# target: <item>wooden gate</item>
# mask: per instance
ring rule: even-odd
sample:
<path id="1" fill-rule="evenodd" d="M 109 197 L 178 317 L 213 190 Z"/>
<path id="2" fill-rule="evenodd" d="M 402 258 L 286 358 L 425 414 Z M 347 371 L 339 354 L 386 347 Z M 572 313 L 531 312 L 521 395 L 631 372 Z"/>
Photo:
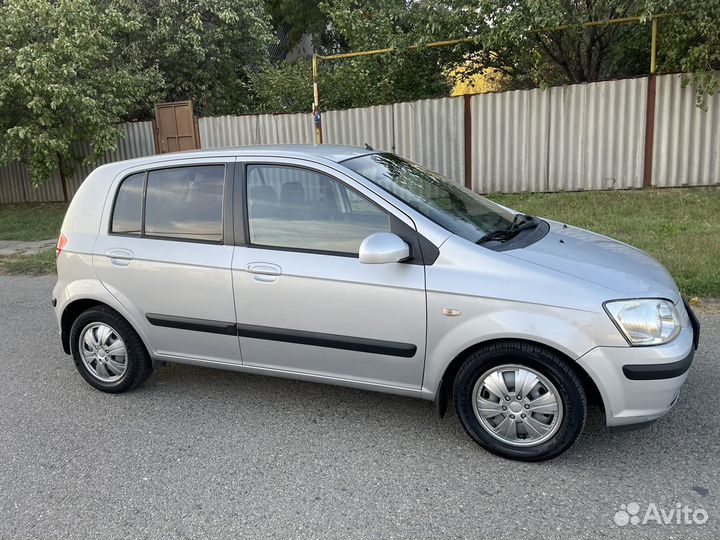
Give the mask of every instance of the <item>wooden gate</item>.
<path id="1" fill-rule="evenodd" d="M 200 145 L 199 135 L 191 101 L 155 104 L 155 133 L 157 153 L 164 153 L 188 150 L 199 149 Z"/>

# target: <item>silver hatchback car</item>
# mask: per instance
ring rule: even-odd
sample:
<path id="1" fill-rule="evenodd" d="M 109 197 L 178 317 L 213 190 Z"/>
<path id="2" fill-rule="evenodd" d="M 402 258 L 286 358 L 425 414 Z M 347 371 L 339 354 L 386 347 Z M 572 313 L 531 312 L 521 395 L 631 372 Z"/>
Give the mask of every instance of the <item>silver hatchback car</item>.
<path id="1" fill-rule="evenodd" d="M 572 445 L 584 427 L 589 398 L 601 402 L 609 428 L 624 430 L 646 425 L 666 413 L 678 398 L 698 343 L 699 325 L 665 268 L 644 253 L 625 244 L 571 226 L 514 212 L 393 154 L 346 146 L 319 145 L 242 148 L 155 156 L 100 166 L 84 181 L 67 211 L 57 249 L 58 282 L 52 294 L 63 346 L 86 381 L 99 390 L 116 393 L 137 387 L 167 361 L 343 385 L 433 400 L 441 417 L 450 401 L 469 435 L 488 451 L 516 460 L 537 461 L 558 456 Z"/>

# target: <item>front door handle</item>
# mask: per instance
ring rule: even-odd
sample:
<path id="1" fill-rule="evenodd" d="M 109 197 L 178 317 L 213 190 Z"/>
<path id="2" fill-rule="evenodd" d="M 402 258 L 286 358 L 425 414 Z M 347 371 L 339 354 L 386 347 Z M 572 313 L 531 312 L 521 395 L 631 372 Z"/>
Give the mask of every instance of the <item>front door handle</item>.
<path id="1" fill-rule="evenodd" d="M 133 259 L 133 253 L 126 249 L 111 249 L 106 252 L 106 257 L 110 259 L 111 263 L 116 266 L 128 266 Z"/>
<path id="2" fill-rule="evenodd" d="M 281 267 L 272 263 L 258 262 L 256 263 L 251 263 L 246 266 L 246 270 L 251 274 L 254 281 L 262 283 L 274 283 L 282 273 Z"/>

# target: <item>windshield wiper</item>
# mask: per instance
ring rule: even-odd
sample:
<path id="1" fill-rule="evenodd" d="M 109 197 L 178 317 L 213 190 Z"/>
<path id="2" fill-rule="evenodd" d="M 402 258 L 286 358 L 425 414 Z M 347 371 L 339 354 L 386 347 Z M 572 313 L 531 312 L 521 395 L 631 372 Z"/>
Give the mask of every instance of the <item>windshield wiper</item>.
<path id="1" fill-rule="evenodd" d="M 505 241 L 510 239 L 523 230 L 534 228 L 538 226 L 538 222 L 534 217 L 522 214 L 516 214 L 512 222 L 508 228 L 504 229 L 500 229 L 488 232 L 475 242 L 477 244 L 481 244 L 490 241 Z"/>

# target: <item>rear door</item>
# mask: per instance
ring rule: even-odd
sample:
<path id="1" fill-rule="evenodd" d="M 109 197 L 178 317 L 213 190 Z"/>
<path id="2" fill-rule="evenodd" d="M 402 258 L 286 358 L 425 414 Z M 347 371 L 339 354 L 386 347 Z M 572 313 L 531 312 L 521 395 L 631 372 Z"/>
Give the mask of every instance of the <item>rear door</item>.
<path id="1" fill-rule="evenodd" d="M 233 250 L 231 203 L 233 161 L 222 159 L 184 160 L 163 163 L 162 167 L 136 168 L 118 177 L 114 184 L 114 198 L 109 198 L 104 214 L 103 225 L 93 252 L 94 268 L 99 279 L 140 324 L 157 356 L 178 360 L 194 358 L 220 362 L 241 363 L 235 327 L 235 312 L 230 268 Z"/>
<path id="2" fill-rule="evenodd" d="M 424 267 L 418 256 L 411 263 L 361 264 L 358 258 L 358 248 L 363 239 L 372 233 L 400 230 L 410 242 L 416 233 L 408 217 L 405 222 L 392 215 L 387 202 L 374 200 L 366 188 L 322 165 L 288 159 L 277 163 L 238 161 L 236 168 L 236 207 L 244 212 L 236 214 L 236 221 L 244 224 L 243 239 L 236 248 L 232 266 L 238 330 L 244 365 L 374 385 L 416 390 L 421 387 L 425 349 L 426 320 Z"/>

